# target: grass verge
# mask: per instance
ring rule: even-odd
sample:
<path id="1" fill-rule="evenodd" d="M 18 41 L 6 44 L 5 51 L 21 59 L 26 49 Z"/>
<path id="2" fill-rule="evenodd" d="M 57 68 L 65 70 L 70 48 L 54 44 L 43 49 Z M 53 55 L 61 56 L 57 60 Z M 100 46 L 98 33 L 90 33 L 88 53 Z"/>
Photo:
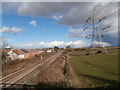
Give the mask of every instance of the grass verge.
<path id="1" fill-rule="evenodd" d="M 82 81 L 82 83 L 81 87 L 89 87 L 87 88 L 94 87 L 118 87 L 118 83 L 119 85 L 120 83 L 118 79 L 118 76 L 120 76 L 118 72 L 118 50 L 112 49 L 114 50 L 109 50 L 109 53 L 105 54 L 88 55 L 82 54 L 86 52 L 84 51 L 73 51 L 68 53 L 70 63 L 80 82 L 81 83 Z"/>

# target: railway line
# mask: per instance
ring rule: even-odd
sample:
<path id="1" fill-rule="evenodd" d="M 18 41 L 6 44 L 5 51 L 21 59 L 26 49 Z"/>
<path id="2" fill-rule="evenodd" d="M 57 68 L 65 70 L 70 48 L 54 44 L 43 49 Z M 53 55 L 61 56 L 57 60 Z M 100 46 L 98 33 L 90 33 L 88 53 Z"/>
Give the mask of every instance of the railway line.
<path id="1" fill-rule="evenodd" d="M 35 75 L 35 72 L 38 73 L 37 69 L 41 66 L 44 65 L 46 67 L 50 66 L 57 58 L 58 57 L 60 56 L 63 51 L 59 51 L 58 53 L 45 60 L 39 61 L 27 66 L 23 68 L 8 75 L 4 77 L 0 78 L 0 83 L 1 81 L 2 85 L 1 87 L 5 88 L 4 87 L 6 88 L 9 87 L 13 84 L 15 84 L 21 80 L 22 79 L 26 77 L 33 72 L 34 72 Z M 23 84 L 22 82 L 21 84 Z"/>

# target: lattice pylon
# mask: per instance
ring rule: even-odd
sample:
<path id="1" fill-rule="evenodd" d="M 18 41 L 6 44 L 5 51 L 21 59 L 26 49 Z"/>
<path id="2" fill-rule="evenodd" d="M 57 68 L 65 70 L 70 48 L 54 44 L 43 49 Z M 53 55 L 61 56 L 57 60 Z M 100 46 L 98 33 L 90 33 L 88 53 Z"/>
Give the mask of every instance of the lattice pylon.
<path id="1" fill-rule="evenodd" d="M 97 25 L 96 28 L 95 28 L 92 36 L 91 45 L 90 45 L 92 50 L 91 51 L 92 55 L 93 54 L 97 53 L 97 51 L 102 51 L 104 53 L 108 53 L 104 45 L 104 41 L 103 43 L 99 29 L 99 27 Z"/>
<path id="2" fill-rule="evenodd" d="M 91 41 L 91 45 L 90 46 L 91 50 L 91 54 L 94 54 L 98 52 L 99 51 L 101 51 L 103 53 L 108 53 L 104 45 L 104 41 L 103 43 L 101 35 L 99 28 L 98 24 L 99 26 L 98 21 L 95 23 L 95 18 L 94 13 L 95 9 L 93 12 L 93 31 L 91 37 L 92 35 Z"/>

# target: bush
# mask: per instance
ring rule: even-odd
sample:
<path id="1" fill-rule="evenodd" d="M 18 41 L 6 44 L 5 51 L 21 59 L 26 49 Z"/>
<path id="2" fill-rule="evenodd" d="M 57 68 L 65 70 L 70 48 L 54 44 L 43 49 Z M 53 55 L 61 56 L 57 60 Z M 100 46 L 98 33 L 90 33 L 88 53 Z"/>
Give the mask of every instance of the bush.
<path id="1" fill-rule="evenodd" d="M 99 50 L 95 53 L 97 54 L 102 53 L 102 52 L 103 51 Z"/>
<path id="2" fill-rule="evenodd" d="M 89 55 L 89 52 L 87 52 L 86 55 Z"/>
<path id="3" fill-rule="evenodd" d="M 54 48 L 54 51 L 58 51 L 59 49 L 58 45 L 57 47 L 56 45 Z"/>
<path id="4" fill-rule="evenodd" d="M 71 52 L 72 50 L 71 46 L 67 46 L 66 49 L 66 51 Z"/>

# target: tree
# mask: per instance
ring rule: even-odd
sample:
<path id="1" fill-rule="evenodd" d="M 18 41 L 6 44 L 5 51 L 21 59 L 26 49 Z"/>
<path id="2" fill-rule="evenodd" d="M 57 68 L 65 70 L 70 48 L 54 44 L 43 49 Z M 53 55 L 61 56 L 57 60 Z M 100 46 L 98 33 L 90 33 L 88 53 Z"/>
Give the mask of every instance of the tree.
<path id="1" fill-rule="evenodd" d="M 6 39 L 7 38 L 1 37 L 0 38 L 0 48 L 5 49 L 7 47 L 13 48 L 12 47 L 9 43 L 8 45 L 8 43 Z"/>
<path id="2" fill-rule="evenodd" d="M 54 51 L 58 51 L 59 49 L 58 45 L 57 47 L 56 45 L 54 48 Z"/>
<path id="3" fill-rule="evenodd" d="M 66 51 L 72 51 L 72 50 L 71 46 L 67 46 L 66 49 Z"/>
<path id="4" fill-rule="evenodd" d="M 8 53 L 2 52 L 2 61 L 5 61 L 6 60 L 8 55 L 6 54 Z"/>

